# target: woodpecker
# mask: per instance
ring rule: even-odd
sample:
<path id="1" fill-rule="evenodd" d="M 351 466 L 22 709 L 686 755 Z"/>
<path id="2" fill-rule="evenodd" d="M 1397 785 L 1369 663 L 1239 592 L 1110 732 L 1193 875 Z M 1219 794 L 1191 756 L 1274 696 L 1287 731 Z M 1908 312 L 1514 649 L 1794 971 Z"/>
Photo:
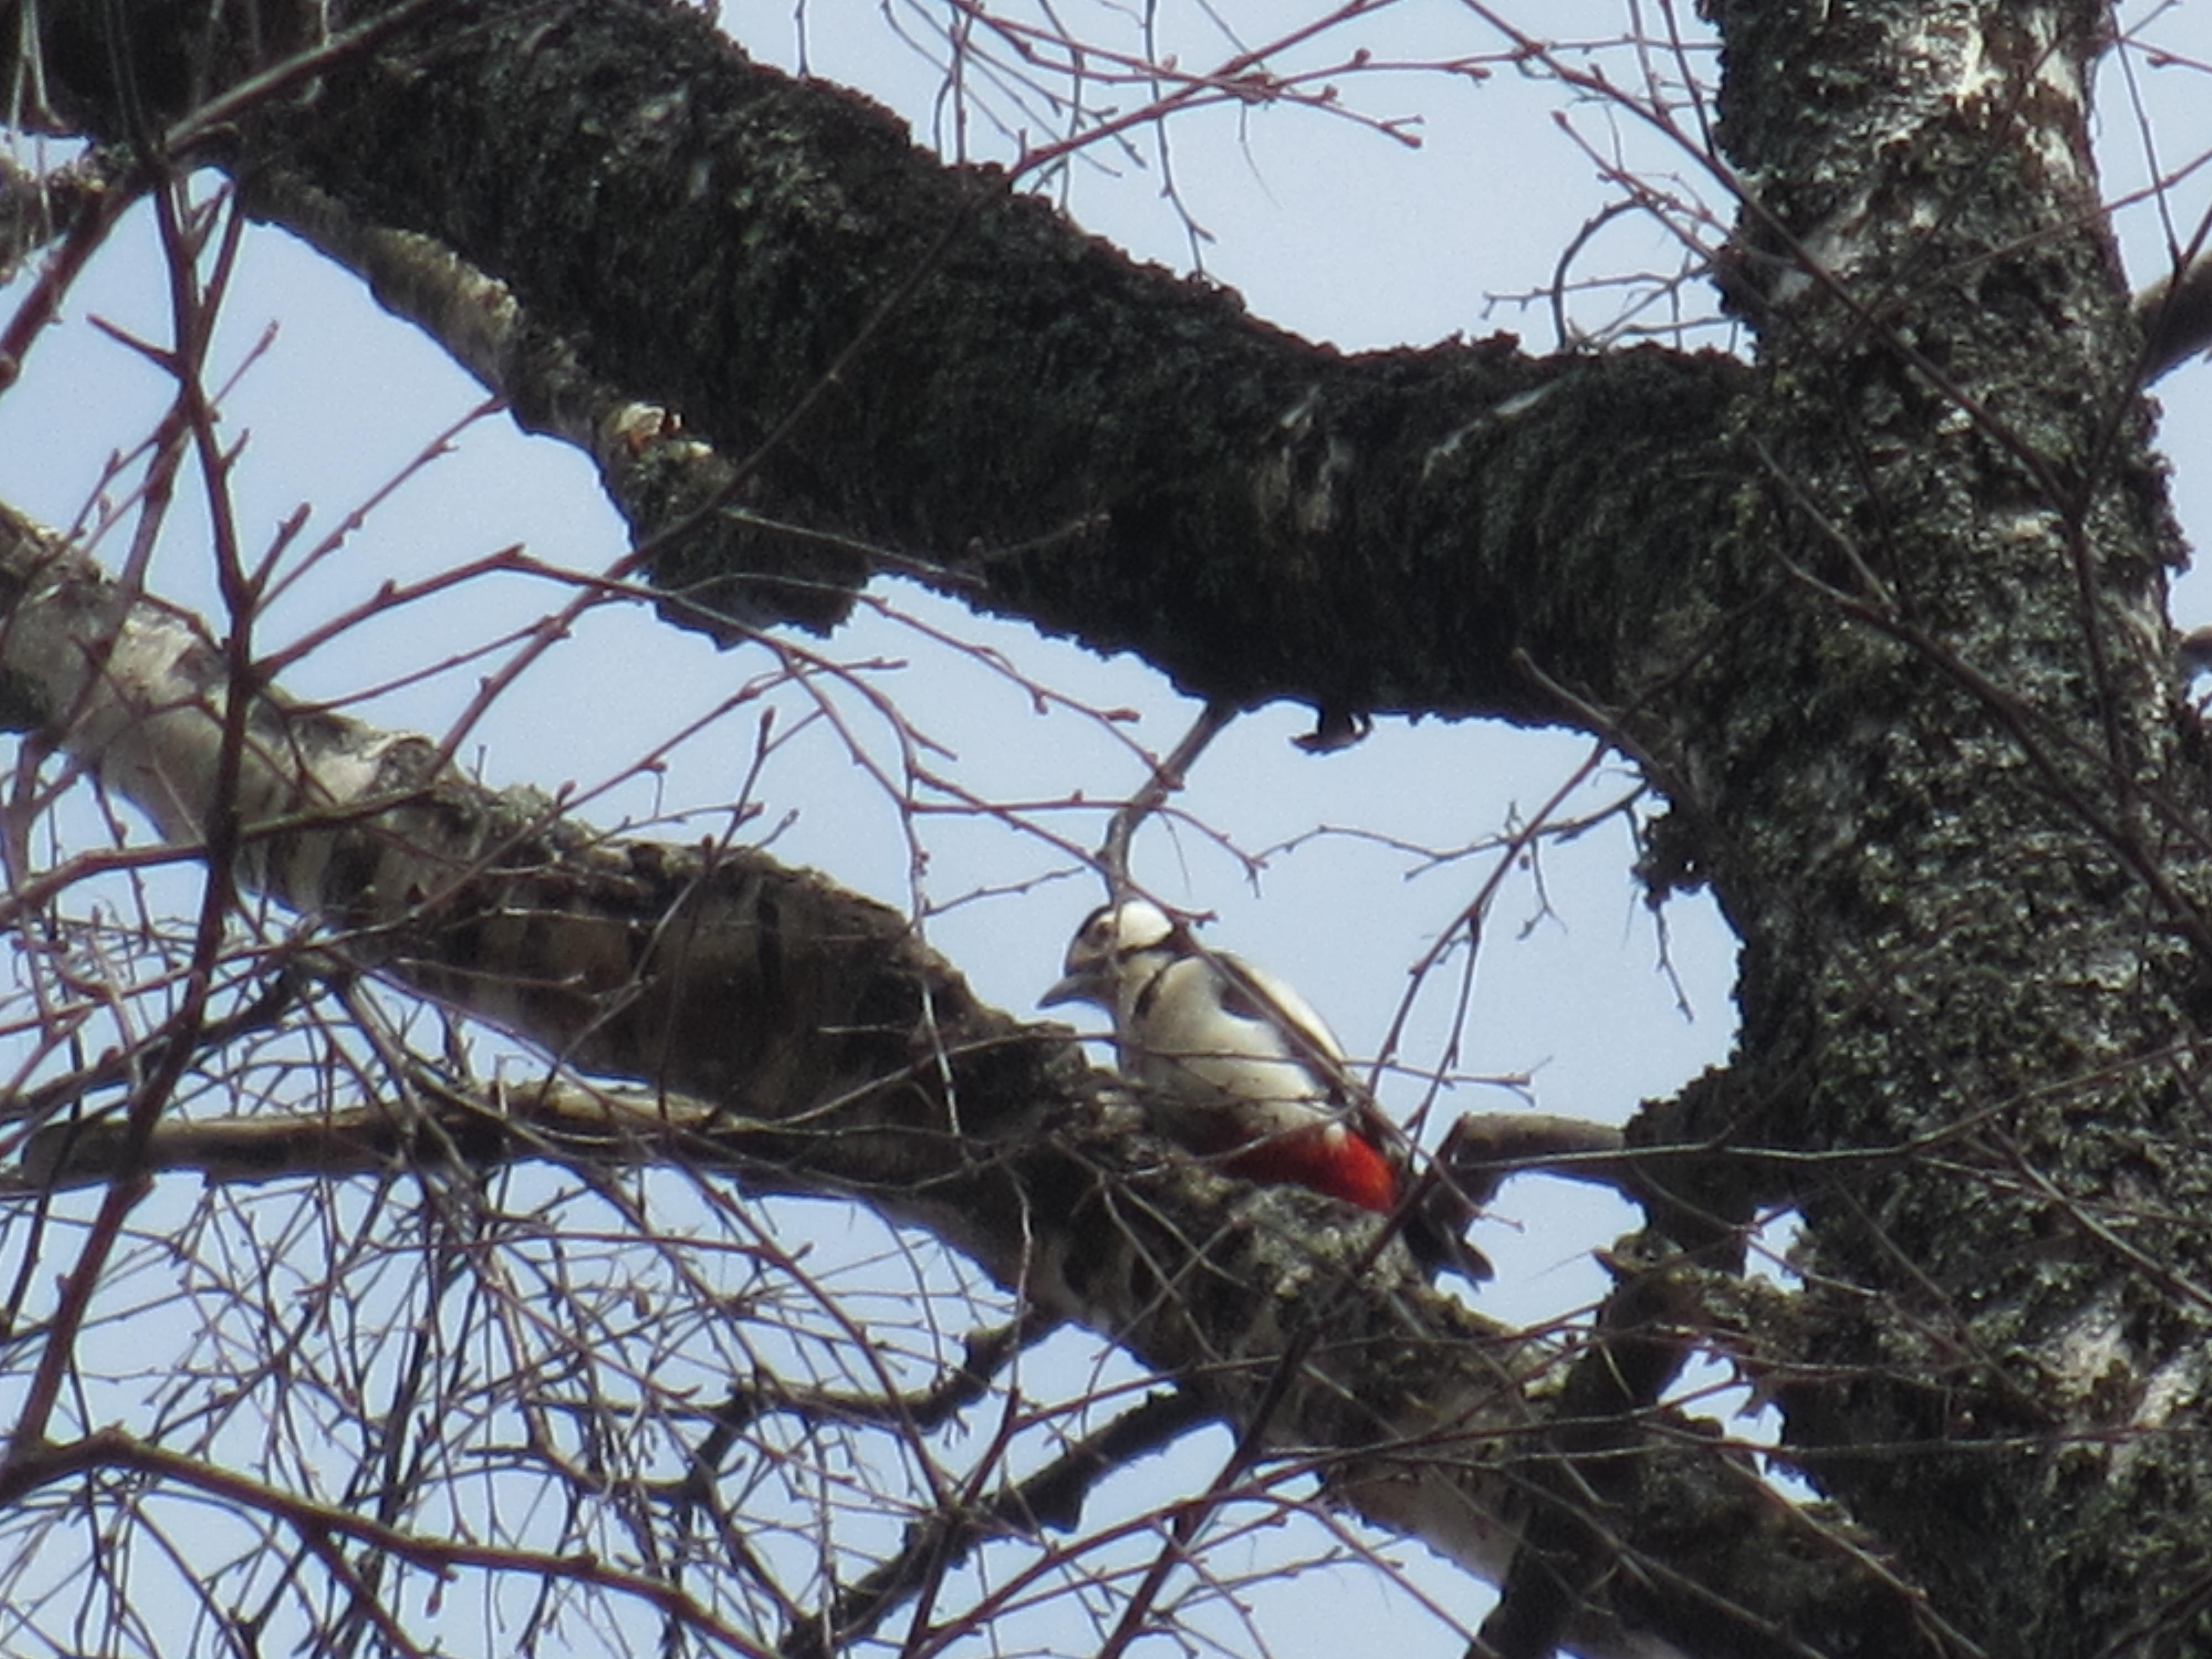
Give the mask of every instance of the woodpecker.
<path id="1" fill-rule="evenodd" d="M 1085 920 L 1067 950 L 1064 975 L 1039 1000 L 1042 1007 L 1085 1000 L 1113 1016 L 1120 1070 L 1143 1088 L 1160 1131 L 1235 1175 L 1256 1182 L 1299 1184 L 1377 1213 L 1395 1212 L 1411 1188 L 1404 1138 L 1351 1074 L 1343 1049 L 1320 1015 L 1296 990 L 1271 974 L 1226 954 L 1201 951 L 1185 927 L 1149 901 L 1133 898 L 1101 907 Z M 1426 1194 L 1405 1227 L 1407 1243 L 1429 1265 L 1447 1261 L 1474 1279 L 1489 1277 L 1488 1265 L 1459 1237 L 1471 1212 L 1441 1183 Z"/>

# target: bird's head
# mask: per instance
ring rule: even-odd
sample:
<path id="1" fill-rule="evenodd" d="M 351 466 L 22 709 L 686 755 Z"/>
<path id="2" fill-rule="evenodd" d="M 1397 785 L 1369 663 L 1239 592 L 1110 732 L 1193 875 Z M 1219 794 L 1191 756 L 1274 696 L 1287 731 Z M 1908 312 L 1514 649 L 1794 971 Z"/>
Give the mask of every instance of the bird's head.
<path id="1" fill-rule="evenodd" d="M 1144 899 L 1132 898 L 1094 910 L 1079 928 L 1066 953 L 1063 976 L 1040 998 L 1039 1006 L 1049 1007 L 1073 1001 L 1087 1001 L 1110 1011 L 1115 1010 L 1118 988 L 1143 957 L 1174 954 L 1178 925 L 1158 906 Z"/>

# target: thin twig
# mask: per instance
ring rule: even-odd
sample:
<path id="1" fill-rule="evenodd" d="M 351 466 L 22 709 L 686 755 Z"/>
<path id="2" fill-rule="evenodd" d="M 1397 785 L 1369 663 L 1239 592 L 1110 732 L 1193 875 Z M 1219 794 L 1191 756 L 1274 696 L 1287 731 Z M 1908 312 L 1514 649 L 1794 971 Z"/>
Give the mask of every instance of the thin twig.
<path id="1" fill-rule="evenodd" d="M 1137 829 L 1184 784 L 1189 769 L 1217 736 L 1237 716 L 1237 708 L 1222 701 L 1207 702 L 1182 740 L 1165 759 L 1156 764 L 1147 782 L 1115 812 L 1097 858 L 1097 867 L 1107 881 L 1111 898 L 1117 901 L 1132 889 L 1127 868 L 1131 845 Z"/>

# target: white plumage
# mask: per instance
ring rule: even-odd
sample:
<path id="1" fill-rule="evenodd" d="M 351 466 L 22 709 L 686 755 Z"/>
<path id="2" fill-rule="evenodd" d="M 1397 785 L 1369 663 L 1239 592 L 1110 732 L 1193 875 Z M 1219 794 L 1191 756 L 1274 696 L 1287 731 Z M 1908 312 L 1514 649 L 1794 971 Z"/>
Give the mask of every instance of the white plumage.
<path id="1" fill-rule="evenodd" d="M 1113 1014 L 1121 1070 L 1145 1088 L 1160 1130 L 1200 1152 L 1226 1155 L 1224 1167 L 1252 1179 L 1295 1182 L 1386 1213 L 1400 1196 L 1402 1160 L 1395 1155 L 1394 1133 L 1346 1072 L 1344 1051 L 1321 1017 L 1293 988 L 1271 974 L 1227 955 L 1201 951 L 1185 929 L 1149 901 L 1132 899 L 1092 912 L 1068 948 L 1065 975 L 1042 999 L 1043 1006 L 1084 1000 Z"/>

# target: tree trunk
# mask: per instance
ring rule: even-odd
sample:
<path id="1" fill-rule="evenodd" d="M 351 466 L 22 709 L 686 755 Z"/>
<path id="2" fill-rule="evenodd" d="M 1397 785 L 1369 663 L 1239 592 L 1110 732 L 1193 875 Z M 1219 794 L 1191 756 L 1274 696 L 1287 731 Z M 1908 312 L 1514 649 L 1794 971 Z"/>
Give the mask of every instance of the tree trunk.
<path id="1" fill-rule="evenodd" d="M 1638 1570 L 1587 1573 L 1577 1640 L 1601 1652 L 1649 1633 L 1692 1654 L 2145 1656 L 2206 1649 L 2212 1219 L 2197 1044 L 2208 1002 L 2206 757 L 2163 613 L 2163 574 L 2179 556 L 2139 389 L 2139 354 L 2088 161 L 2085 85 L 2106 18 L 2088 0 L 1723 1 L 1722 164 L 1746 185 L 1725 283 L 1758 340 L 1756 363 L 1656 349 L 1535 359 L 1508 340 L 1346 357 L 1253 322 L 1231 295 L 1129 264 L 987 169 L 945 169 L 861 99 L 748 64 L 692 13 L 638 0 L 490 0 L 437 9 L 210 123 L 191 112 L 252 64 L 162 34 L 189 8 L 131 7 L 141 109 L 117 94 L 90 10 L 51 21 L 44 67 L 59 125 L 119 140 L 171 123 L 171 149 L 229 170 L 253 209 L 353 263 L 540 425 L 598 455 L 672 620 L 730 635 L 783 621 L 829 628 L 877 568 L 916 574 L 979 608 L 1146 658 L 1188 689 L 1230 703 L 1301 698 L 1331 720 L 1391 712 L 1577 724 L 1635 755 L 1671 803 L 1648 866 L 1655 886 L 1710 884 L 1743 941 L 1737 1056 L 1631 1127 L 1647 1165 L 1654 1224 L 1693 1255 L 1641 1282 L 1668 1323 L 1713 1329 L 1786 1413 L 1785 1456 L 1838 1506 L 1790 1516 L 1662 1413 L 1578 1444 L 1576 1425 L 1650 1407 L 1639 1388 L 1595 1406 L 1566 1363 L 1364 1261 L 1368 1231 L 1318 1225 L 1319 1247 L 1358 1296 L 1236 1231 L 1233 1195 L 1147 1156 L 1062 1042 L 983 1008 L 885 912 L 762 861 L 602 848 L 447 776 L 271 785 L 278 811 L 428 792 L 437 808 L 401 838 L 471 872 L 376 965 L 512 1022 L 588 1066 L 703 1096 L 710 1139 L 744 1117 L 759 1183 L 854 1193 L 931 1224 L 1055 1313 L 1085 1318 L 1271 1441 L 1334 1448 L 1341 1493 L 1540 1601 L 1514 1538 L 1545 1542 L 1565 1501 L 1516 1456 L 1638 1449 L 1630 1475 L 1601 1479 L 1606 1547 Z M 370 927 L 364 896 L 425 890 L 364 874 L 318 824 L 263 878 L 288 902 Z M 1802 1288 L 1769 1297 L 1711 1270 L 1758 1205 L 1803 1213 Z M 770 937 L 839 964 L 746 989 L 734 1056 L 684 1013 L 766 971 Z M 9 657 L 18 725 L 65 730 L 77 690 Z M 1162 1298 L 1189 1243 L 1227 1226 L 1220 1297 Z M 773 1133 L 830 1103 L 889 1141 Z M 493 939 L 507 910 L 596 926 L 578 946 L 553 925 Z M 712 949 L 664 954 L 672 918 Z"/>

